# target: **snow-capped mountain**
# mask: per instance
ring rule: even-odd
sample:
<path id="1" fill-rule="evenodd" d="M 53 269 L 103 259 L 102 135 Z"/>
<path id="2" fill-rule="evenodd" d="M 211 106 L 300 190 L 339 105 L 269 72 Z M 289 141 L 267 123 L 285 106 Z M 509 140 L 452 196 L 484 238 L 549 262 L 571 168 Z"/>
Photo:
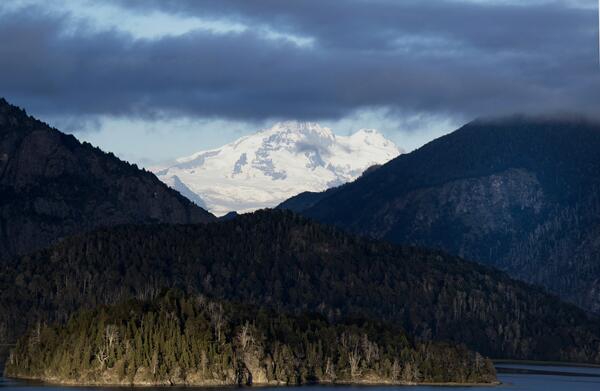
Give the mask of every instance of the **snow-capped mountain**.
<path id="1" fill-rule="evenodd" d="M 336 136 L 331 130 L 316 123 L 292 122 L 280 122 L 269 128 L 237 140 L 220 148 L 196 153 L 188 157 L 177 159 L 173 165 L 152 169 L 161 180 L 196 203 L 219 216 L 231 211 L 247 212 L 266 207 L 273 207 L 292 196 L 305 191 L 322 191 L 355 179 L 370 166 L 387 162 L 401 153 L 394 143 L 388 140 L 376 130 L 362 129 L 349 136 Z"/>

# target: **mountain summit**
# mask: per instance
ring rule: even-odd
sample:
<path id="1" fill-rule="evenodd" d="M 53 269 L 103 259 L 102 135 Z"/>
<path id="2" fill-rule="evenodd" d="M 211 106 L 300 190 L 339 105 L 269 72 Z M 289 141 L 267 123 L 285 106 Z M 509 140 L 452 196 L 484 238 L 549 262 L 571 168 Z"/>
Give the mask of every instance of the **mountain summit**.
<path id="1" fill-rule="evenodd" d="M 160 179 L 199 205 L 208 209 L 216 215 L 223 215 L 230 211 L 246 212 L 276 205 L 293 195 L 306 191 L 321 191 L 356 179 L 370 166 L 387 162 L 402 153 L 395 145 L 376 130 L 362 129 L 349 136 L 337 136 L 331 130 L 316 123 L 290 121 L 277 123 L 272 127 L 239 139 L 218 149 L 199 152 L 176 160 L 175 164 L 153 170 Z"/>

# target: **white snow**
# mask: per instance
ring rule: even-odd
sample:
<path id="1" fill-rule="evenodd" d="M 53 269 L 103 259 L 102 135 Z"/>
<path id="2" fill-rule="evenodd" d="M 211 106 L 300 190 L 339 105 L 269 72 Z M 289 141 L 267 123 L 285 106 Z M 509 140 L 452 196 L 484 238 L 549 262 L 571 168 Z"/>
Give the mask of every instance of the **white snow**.
<path id="1" fill-rule="evenodd" d="M 360 176 L 364 170 L 375 164 L 382 164 L 398 156 L 402 152 L 394 144 L 374 129 L 362 129 L 349 136 L 337 136 L 328 128 L 315 123 L 290 121 L 277 123 L 273 127 L 239 139 L 218 149 L 199 152 L 187 157 L 180 158 L 172 165 L 152 169 L 159 179 L 181 192 L 183 188 L 189 198 L 189 190 L 197 195 L 193 200 L 219 217 L 231 211 L 243 213 L 263 208 L 272 207 L 297 194 L 306 191 L 321 191 L 353 180 Z"/>

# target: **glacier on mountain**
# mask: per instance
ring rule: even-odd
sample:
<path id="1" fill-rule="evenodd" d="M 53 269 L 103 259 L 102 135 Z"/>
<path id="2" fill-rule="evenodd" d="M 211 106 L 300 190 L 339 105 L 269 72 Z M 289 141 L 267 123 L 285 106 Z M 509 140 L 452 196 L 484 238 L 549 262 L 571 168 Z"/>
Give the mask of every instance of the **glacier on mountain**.
<path id="1" fill-rule="evenodd" d="M 190 156 L 178 159 L 172 164 L 152 169 L 159 179 L 219 217 L 233 210 L 242 213 L 274 206 L 294 195 L 306 191 L 321 191 L 354 180 L 372 165 L 385 163 L 399 155 L 401 151 L 395 144 L 374 129 L 362 129 L 349 136 L 337 136 L 329 129 L 316 123 L 289 121 L 277 123 L 272 127 L 241 138 L 220 148 L 196 153 Z"/>

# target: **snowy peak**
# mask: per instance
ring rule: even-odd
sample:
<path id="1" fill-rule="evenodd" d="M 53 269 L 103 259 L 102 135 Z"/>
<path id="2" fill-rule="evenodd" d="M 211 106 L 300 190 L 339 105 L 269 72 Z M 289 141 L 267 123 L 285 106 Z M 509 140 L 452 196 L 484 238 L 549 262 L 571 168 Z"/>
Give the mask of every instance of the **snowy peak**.
<path id="1" fill-rule="evenodd" d="M 263 137 L 262 143 L 264 148 L 270 148 L 274 150 L 286 149 L 292 152 L 300 153 L 307 149 L 309 150 L 314 149 L 321 150 L 326 149 L 333 145 L 336 141 L 335 135 L 329 128 L 323 127 L 316 123 L 306 122 L 287 121 L 275 124 L 272 128 L 262 130 L 250 138 Z"/>
<path id="2" fill-rule="evenodd" d="M 380 132 L 374 129 L 361 129 L 356 132 L 350 136 L 350 140 L 351 139 L 357 142 L 364 142 L 370 144 L 376 144 L 381 143 L 379 144 L 392 143 L 386 139 Z"/>
<path id="3" fill-rule="evenodd" d="M 286 121 L 276 123 L 272 128 L 263 130 L 262 132 L 269 133 L 284 134 L 294 136 L 302 136 L 310 138 L 334 141 L 335 136 L 330 128 L 320 126 L 318 123 L 310 122 Z"/>
<path id="4" fill-rule="evenodd" d="M 199 152 L 187 157 L 177 159 L 174 165 L 153 171 L 158 177 L 173 188 L 185 190 L 186 196 L 203 205 L 217 215 L 223 215 L 231 211 L 245 212 L 276 205 L 289 197 L 304 191 L 320 191 L 355 179 L 366 169 L 375 164 L 382 164 L 398 155 L 401 151 L 380 133 L 371 129 L 362 129 L 349 136 L 336 136 L 331 129 L 312 122 L 286 121 L 237 140 L 218 149 Z"/>

